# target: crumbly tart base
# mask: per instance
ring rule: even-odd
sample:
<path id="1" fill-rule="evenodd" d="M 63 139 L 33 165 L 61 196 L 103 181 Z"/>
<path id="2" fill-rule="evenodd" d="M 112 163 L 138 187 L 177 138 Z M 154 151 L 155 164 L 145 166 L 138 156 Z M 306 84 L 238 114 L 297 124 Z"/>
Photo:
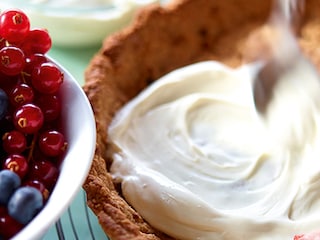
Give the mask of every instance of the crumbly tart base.
<path id="1" fill-rule="evenodd" d="M 92 105 L 96 119 L 97 133 L 97 141 L 95 154 L 90 172 L 83 186 L 87 194 L 87 204 L 93 210 L 106 234 L 112 239 L 122 240 L 135 239 L 173 239 L 150 226 L 125 200 L 121 194 L 121 187 L 114 182 L 108 171 L 112 160 L 110 156 L 110 145 L 108 141 L 107 129 L 115 114 L 122 106 L 152 82 L 172 70 L 202 60 L 218 60 L 232 67 L 238 66 L 244 62 L 246 54 L 251 50 L 246 44 L 250 34 L 264 24 L 268 18 L 271 7 L 271 0 L 174 0 L 167 6 L 151 5 L 141 11 L 130 26 L 107 38 L 104 42 L 100 50 L 92 59 L 85 73 L 85 82 L 84 89 Z M 317 15 L 320 11 L 319 0 L 306 0 L 306 13 L 299 34 L 299 40 L 304 51 L 320 69 L 320 19 Z"/>

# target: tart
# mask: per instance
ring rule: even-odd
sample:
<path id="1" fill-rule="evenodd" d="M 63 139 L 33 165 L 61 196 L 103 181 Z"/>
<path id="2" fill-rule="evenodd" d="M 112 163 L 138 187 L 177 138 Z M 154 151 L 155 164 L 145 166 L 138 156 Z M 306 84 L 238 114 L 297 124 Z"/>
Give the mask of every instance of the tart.
<path id="1" fill-rule="evenodd" d="M 118 110 L 149 85 L 164 75 L 175 69 L 204 60 L 216 60 L 232 68 L 239 66 L 248 60 L 248 53 L 250 49 L 248 42 L 252 41 L 252 34 L 265 24 L 270 14 L 272 7 L 272 2 L 267 0 L 258 1 L 254 0 L 211 0 L 175 0 L 164 6 L 154 4 L 144 8 L 139 12 L 130 26 L 105 39 L 99 51 L 92 59 L 85 73 L 85 82 L 84 89 L 92 105 L 96 120 L 97 132 L 96 150 L 91 169 L 84 185 L 87 196 L 87 203 L 97 217 L 106 235 L 112 239 L 174 239 L 151 226 L 124 198 L 121 191 L 121 185 L 115 181 L 110 173 L 110 167 L 112 163 L 112 147 L 109 141 L 107 130 Z M 320 18 L 317 14 L 320 10 L 320 6 L 317 0 L 307 0 L 304 15 L 297 33 L 298 39 L 303 51 L 319 69 L 320 67 L 320 30 Z"/>

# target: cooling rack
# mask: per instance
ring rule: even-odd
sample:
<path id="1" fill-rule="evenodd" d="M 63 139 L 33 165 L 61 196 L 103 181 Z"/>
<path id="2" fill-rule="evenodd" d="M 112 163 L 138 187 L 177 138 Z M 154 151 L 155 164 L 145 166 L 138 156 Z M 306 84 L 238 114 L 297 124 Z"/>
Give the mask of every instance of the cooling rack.
<path id="1" fill-rule="evenodd" d="M 88 207 L 86 203 L 86 199 L 85 192 L 82 190 L 76 197 L 76 198 L 67 210 L 57 222 L 52 226 L 42 240 L 57 240 L 55 239 L 64 240 L 108 240 L 105 234 L 101 228 L 98 222 L 96 217 Z"/>

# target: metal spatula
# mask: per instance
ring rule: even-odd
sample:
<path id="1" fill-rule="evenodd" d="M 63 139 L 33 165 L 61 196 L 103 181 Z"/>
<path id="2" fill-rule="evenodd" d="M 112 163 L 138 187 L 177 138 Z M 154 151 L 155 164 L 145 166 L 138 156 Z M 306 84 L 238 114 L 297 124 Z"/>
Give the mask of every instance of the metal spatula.
<path id="1" fill-rule="evenodd" d="M 269 24 L 274 34 L 269 40 L 271 55 L 265 62 L 253 84 L 253 94 L 257 110 L 265 121 L 274 139 L 280 142 L 289 149 L 294 149 L 298 151 L 304 148 L 315 139 L 317 133 L 320 111 L 320 79 L 317 71 L 314 65 L 303 55 L 293 32 L 292 21 L 296 24 L 298 16 L 299 17 L 303 0 L 277 0 L 276 9 L 271 17 Z"/>
<path id="2" fill-rule="evenodd" d="M 303 12 L 304 0 L 275 0 L 274 9 L 269 21 L 269 26 L 273 34 L 272 37 L 269 37 L 264 44 L 268 44 L 268 47 L 271 52 L 271 56 L 269 56 L 265 59 L 265 63 L 254 82 L 254 97 L 257 109 L 262 113 L 266 111 L 268 104 L 273 96 L 273 91 L 278 82 L 284 79 L 285 75 L 289 74 L 293 76 L 299 76 L 297 71 L 301 71 L 302 66 L 304 68 L 304 72 L 310 72 L 310 75 L 313 75 L 318 78 L 317 73 L 312 65 L 301 52 L 294 34 L 293 32 L 297 26 L 302 13 Z M 301 80 L 299 84 L 305 84 L 305 80 Z"/>

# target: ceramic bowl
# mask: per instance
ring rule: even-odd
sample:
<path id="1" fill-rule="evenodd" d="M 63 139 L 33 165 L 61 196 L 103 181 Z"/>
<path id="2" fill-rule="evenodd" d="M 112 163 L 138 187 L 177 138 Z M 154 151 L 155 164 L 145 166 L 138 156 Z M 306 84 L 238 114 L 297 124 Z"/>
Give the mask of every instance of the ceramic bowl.
<path id="1" fill-rule="evenodd" d="M 60 174 L 57 182 L 45 206 L 36 216 L 33 220 L 24 227 L 18 234 L 14 236 L 13 240 L 31 240 L 40 239 L 47 231 L 59 218 L 66 210 L 79 191 L 82 189 L 82 185 L 88 173 L 92 160 L 96 143 L 96 133 L 94 116 L 88 100 L 82 89 L 72 75 L 56 62 L 51 60 L 59 66 L 64 73 L 65 78 L 60 90 L 63 104 L 62 105 L 63 126 L 68 144 L 68 148 L 64 159 L 60 167 Z"/>

